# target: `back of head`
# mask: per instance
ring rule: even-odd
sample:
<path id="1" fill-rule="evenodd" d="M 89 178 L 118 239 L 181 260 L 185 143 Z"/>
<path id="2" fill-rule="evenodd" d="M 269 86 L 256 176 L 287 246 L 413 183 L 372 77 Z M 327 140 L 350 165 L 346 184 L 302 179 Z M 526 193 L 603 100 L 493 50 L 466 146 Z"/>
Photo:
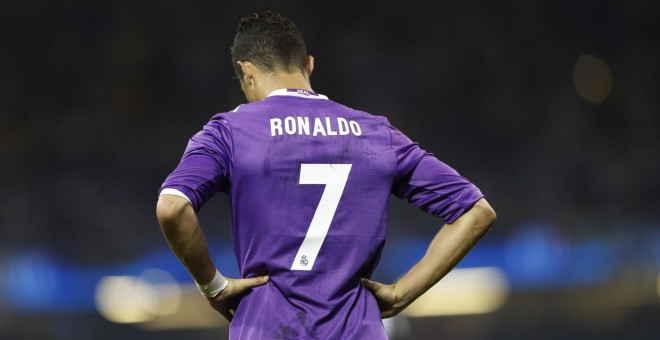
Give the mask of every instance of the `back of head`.
<path id="1" fill-rule="evenodd" d="M 307 61 L 307 53 L 303 38 L 293 22 L 276 12 L 269 11 L 254 13 L 240 20 L 231 50 L 232 62 L 238 76 L 242 79 L 242 72 L 236 61 L 248 61 L 258 67 L 265 72 L 283 71 L 288 73 L 305 70 Z"/>

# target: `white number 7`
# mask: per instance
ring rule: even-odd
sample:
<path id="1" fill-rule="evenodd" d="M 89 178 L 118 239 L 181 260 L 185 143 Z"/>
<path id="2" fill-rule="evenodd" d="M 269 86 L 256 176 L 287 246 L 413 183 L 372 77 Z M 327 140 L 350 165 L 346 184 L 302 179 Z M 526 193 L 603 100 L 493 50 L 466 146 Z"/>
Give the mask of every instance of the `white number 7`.
<path id="1" fill-rule="evenodd" d="M 311 271 L 319 251 L 327 234 L 341 197 L 352 166 L 351 164 L 301 164 L 300 177 L 299 184 L 326 184 L 320 200 L 305 237 L 295 257 L 291 266 L 291 270 L 302 270 Z"/>

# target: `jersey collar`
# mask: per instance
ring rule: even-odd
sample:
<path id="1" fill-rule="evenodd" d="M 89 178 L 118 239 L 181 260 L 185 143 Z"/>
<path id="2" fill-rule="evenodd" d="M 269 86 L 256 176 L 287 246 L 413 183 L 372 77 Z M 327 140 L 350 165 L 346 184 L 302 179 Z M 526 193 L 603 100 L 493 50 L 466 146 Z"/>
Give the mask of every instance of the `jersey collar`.
<path id="1" fill-rule="evenodd" d="M 304 98 L 317 99 L 328 100 L 327 96 L 315 93 L 311 91 L 306 90 L 289 88 L 290 89 L 282 88 L 284 89 L 279 89 L 272 92 L 267 97 L 276 96 L 288 96 Z"/>

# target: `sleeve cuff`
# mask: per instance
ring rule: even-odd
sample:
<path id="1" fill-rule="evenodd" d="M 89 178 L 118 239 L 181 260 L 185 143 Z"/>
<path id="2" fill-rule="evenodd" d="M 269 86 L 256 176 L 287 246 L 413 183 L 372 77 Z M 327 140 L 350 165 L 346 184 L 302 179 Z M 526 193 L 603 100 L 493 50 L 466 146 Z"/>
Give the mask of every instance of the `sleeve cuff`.
<path id="1" fill-rule="evenodd" d="M 159 196 L 166 195 L 171 195 L 180 197 L 184 198 L 192 207 L 192 203 L 188 196 L 187 196 L 182 192 L 176 189 L 172 188 L 165 188 L 160 192 Z"/>

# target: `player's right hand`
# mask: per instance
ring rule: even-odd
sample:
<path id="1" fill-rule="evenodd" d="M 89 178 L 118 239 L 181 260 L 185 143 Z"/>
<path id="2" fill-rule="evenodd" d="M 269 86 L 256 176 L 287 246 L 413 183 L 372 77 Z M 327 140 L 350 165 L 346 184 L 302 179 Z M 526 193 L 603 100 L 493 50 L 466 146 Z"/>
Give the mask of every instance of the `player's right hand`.
<path id="1" fill-rule="evenodd" d="M 229 282 L 226 288 L 215 297 L 208 298 L 210 305 L 231 323 L 235 312 L 242 297 L 249 293 L 252 288 L 266 284 L 269 280 L 269 276 L 263 276 L 259 277 L 242 279 L 234 279 L 226 278 Z"/>

